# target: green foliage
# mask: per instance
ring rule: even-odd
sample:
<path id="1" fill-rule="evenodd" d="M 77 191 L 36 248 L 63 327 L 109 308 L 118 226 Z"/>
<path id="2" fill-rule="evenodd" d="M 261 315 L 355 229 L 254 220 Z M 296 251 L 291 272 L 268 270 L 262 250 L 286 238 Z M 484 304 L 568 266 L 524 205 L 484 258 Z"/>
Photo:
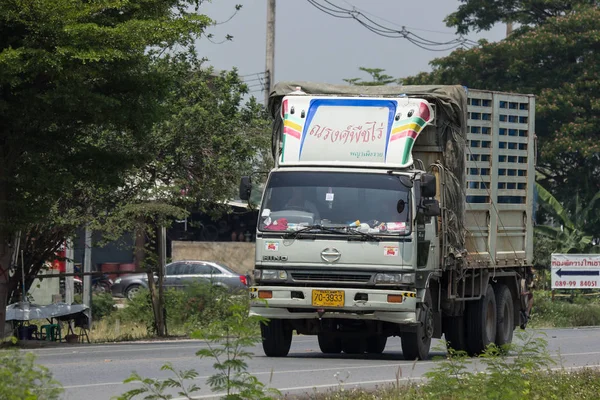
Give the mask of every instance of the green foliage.
<path id="1" fill-rule="evenodd" d="M 144 395 L 144 400 L 166 400 L 175 398 L 172 394 L 166 394 L 165 391 L 170 388 L 177 389 L 177 396 L 192 400 L 192 394 L 199 391 L 201 388 L 194 384 L 187 386 L 184 381 L 196 379 L 200 375 L 194 370 L 176 370 L 169 362 L 161 367 L 161 371 L 171 371 L 176 377 L 163 380 L 157 380 L 149 378 L 142 378 L 139 374 L 134 373 L 123 382 L 126 383 L 140 383 L 141 387 L 131 390 L 120 396 L 116 397 L 117 400 L 130 400 L 140 395 Z"/>
<path id="2" fill-rule="evenodd" d="M 262 317 L 248 316 L 248 304 L 232 302 L 228 306 L 226 314 L 221 318 L 210 323 L 207 328 L 193 332 L 192 337 L 205 340 L 208 348 L 197 350 L 196 355 L 203 358 L 207 357 L 216 360 L 212 367 L 217 371 L 207 379 L 207 383 L 214 392 L 224 393 L 222 398 L 228 400 L 271 399 L 273 395 L 279 394 L 278 390 L 268 388 L 254 376 L 247 372 L 248 366 L 246 361 L 254 355 L 246 349 L 260 342 L 261 338 L 256 329 L 257 324 L 265 321 Z M 171 388 L 178 389 L 178 395 L 188 399 L 192 399 L 192 393 L 201 389 L 195 385 L 186 386 L 185 380 L 192 380 L 198 378 L 198 374 L 195 370 L 177 371 L 169 364 L 165 364 L 161 369 L 170 371 L 176 376 L 167 380 L 156 380 L 148 378 L 143 378 L 134 372 L 125 382 L 138 382 L 142 384 L 141 388 L 131 390 L 117 398 L 121 400 L 130 400 L 139 395 L 145 395 L 144 399 L 170 399 L 174 397 L 170 394 L 164 392 Z"/>
<path id="3" fill-rule="evenodd" d="M 531 333 L 520 332 L 516 334 L 519 344 L 506 345 L 501 348 L 491 344 L 479 358 L 485 367 L 484 371 L 480 372 L 471 368 L 474 360 L 461 351 L 450 351 L 446 358 L 435 364 L 434 369 L 424 374 L 428 379 L 427 383 L 422 387 L 422 391 L 426 394 L 426 398 L 435 399 L 443 398 L 448 399 L 530 399 L 532 381 L 535 374 L 548 369 L 555 363 L 550 356 L 546 349 L 547 341 L 541 337 Z M 510 357 L 503 356 L 510 352 Z"/>
<path id="4" fill-rule="evenodd" d="M 215 321 L 205 329 L 194 332 L 191 337 L 206 340 L 208 348 L 197 351 L 196 355 L 202 358 L 211 358 L 215 359 L 213 367 L 217 372 L 208 378 L 207 383 L 214 392 L 225 392 L 226 394 L 223 398 L 227 400 L 268 399 L 270 394 L 279 394 L 275 389 L 267 389 L 263 383 L 246 371 L 248 367 L 246 360 L 251 358 L 253 354 L 245 349 L 261 342 L 261 337 L 255 328 L 258 324 L 266 321 L 263 317 L 249 316 L 247 305 L 235 304 L 229 308 L 229 315 L 222 319 Z"/>
<path id="5" fill-rule="evenodd" d="M 21 352 L 18 350 L 2 350 L 0 353 L 0 398 L 4 400 L 50 400 L 59 399 L 63 391 L 59 383 L 52 378 L 52 375 L 46 367 L 35 364 L 35 356 L 33 353 Z"/>
<path id="6" fill-rule="evenodd" d="M 338 390 L 327 393 L 295 397 L 299 399 L 328 400 L 435 400 L 442 399 L 446 400 L 513 399 L 597 399 L 600 388 L 600 371 L 592 368 L 569 372 L 563 370 L 551 371 L 550 369 L 555 363 L 546 351 L 547 341 L 538 335 L 521 332 L 517 335 L 519 344 L 509 346 L 510 357 L 503 356 L 504 351 L 491 344 L 483 355 L 475 359 L 467 357 L 464 352 L 450 351 L 446 357 L 439 359 L 431 371 L 425 374 L 428 380 L 423 383 L 409 383 L 404 386 L 396 385 L 369 390 L 358 389 L 346 390 Z"/>
<path id="7" fill-rule="evenodd" d="M 192 283 L 182 290 L 168 289 L 164 291 L 167 326 L 171 329 L 183 329 L 190 332 L 201 327 L 205 327 L 213 321 L 223 318 L 232 302 L 243 301 L 220 287 L 208 284 L 198 283 Z M 152 306 L 148 290 L 143 289 L 132 300 L 127 302 L 127 306 L 116 313 L 112 318 L 127 322 L 147 324 L 148 333 L 154 333 L 153 314 Z"/>
<path id="8" fill-rule="evenodd" d="M 377 68 L 373 68 L 359 67 L 359 71 L 360 70 L 369 74 L 371 78 L 371 81 L 365 81 L 360 78 L 356 78 L 342 79 L 346 82 L 351 85 L 362 86 L 376 86 L 385 85 L 393 83 L 397 83 L 398 79 L 384 73 L 384 69 Z"/>
<path id="9" fill-rule="evenodd" d="M 1 181 L 6 182 L 11 221 L 15 224 L 37 223 L 56 217 L 63 223 L 75 217 L 84 217 L 92 199 L 106 203 L 102 196 L 122 185 L 125 171 L 148 160 L 144 144 L 153 123 L 161 118 L 164 112 L 163 99 L 168 91 L 169 75 L 153 66 L 160 53 L 169 48 L 191 45 L 212 21 L 192 8 L 200 3 L 195 0 L 156 0 L 123 2 L 119 0 L 97 2 L 60 0 L 34 2 L 4 1 L 0 9 L 0 117 L 0 136 L 6 147 L 0 159 L 3 166 Z"/>
<path id="10" fill-rule="evenodd" d="M 111 315 L 116 309 L 116 304 L 111 294 L 109 293 L 97 293 L 92 296 L 91 305 L 93 315 L 95 319 L 101 319 Z"/>
<path id="11" fill-rule="evenodd" d="M 536 130 L 539 152 L 537 167 L 542 173 L 540 183 L 555 195 L 562 204 L 569 204 L 578 193 L 581 204 L 587 204 L 600 189 L 600 142 L 596 139 L 600 128 L 600 53 L 591 50 L 600 45 L 600 10 L 597 2 L 584 0 L 513 1 L 469 0 L 459 10 L 460 18 L 455 13 L 449 17 L 450 23 L 459 28 L 465 24 L 486 29 L 490 23 L 509 20 L 532 24 L 517 31 L 504 40 L 494 43 L 481 42 L 479 46 L 468 49 L 458 49 L 446 57 L 431 61 L 433 71 L 402 79 L 404 84 L 460 84 L 472 88 L 536 94 Z M 591 231 L 596 235 L 600 234 L 600 228 L 596 222 Z M 597 211 L 593 217 L 598 220 Z"/>
<path id="12" fill-rule="evenodd" d="M 598 301 L 598 297 L 586 296 L 584 294 L 571 292 L 569 297 L 564 297 L 560 291 L 552 302 L 550 291 L 534 291 L 534 308 L 533 306 L 530 322 L 531 326 L 539 328 L 544 327 L 573 327 L 596 326 L 600 325 L 600 301 Z"/>
<path id="13" fill-rule="evenodd" d="M 461 0 L 461 4 L 456 12 L 449 15 L 446 19 L 447 26 L 456 28 L 458 33 L 465 34 L 472 30 L 479 32 L 490 30 L 496 23 L 514 22 L 525 25 L 541 25 L 551 18 L 571 13 L 577 5 L 586 5 L 595 3 L 588 0 Z"/>
<path id="14" fill-rule="evenodd" d="M 586 231 L 590 222 L 594 220 L 592 216 L 597 200 L 600 199 L 600 191 L 596 193 L 592 199 L 583 207 L 576 194 L 574 203 L 572 203 L 574 210 L 568 210 L 549 192 L 542 186 L 538 183 L 536 186 L 539 198 L 543 207 L 554 216 L 556 217 L 560 226 L 536 225 L 535 230 L 536 234 L 551 239 L 546 249 L 552 253 L 595 253 L 600 252 L 600 247 L 593 244 L 593 232 Z M 547 259 L 547 254 L 543 258 Z"/>

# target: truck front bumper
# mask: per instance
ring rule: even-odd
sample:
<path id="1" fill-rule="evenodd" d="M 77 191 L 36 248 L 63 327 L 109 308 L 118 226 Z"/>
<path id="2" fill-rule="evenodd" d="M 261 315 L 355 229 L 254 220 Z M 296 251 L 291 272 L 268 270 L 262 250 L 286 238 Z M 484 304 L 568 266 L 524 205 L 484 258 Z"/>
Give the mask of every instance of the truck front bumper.
<path id="1" fill-rule="evenodd" d="M 333 318 L 344 319 L 377 320 L 408 325 L 417 323 L 416 309 L 417 303 L 417 291 L 353 288 L 315 288 L 271 286 L 253 286 L 250 290 L 251 301 L 250 314 L 272 319 L 315 319 L 319 318 L 328 319 Z M 340 307 L 329 307 L 313 305 L 312 300 L 313 290 L 330 290 L 334 291 L 344 290 L 344 305 Z M 402 296 L 402 302 L 388 302 L 388 295 Z M 270 292 L 271 298 L 259 298 L 259 292 Z"/>

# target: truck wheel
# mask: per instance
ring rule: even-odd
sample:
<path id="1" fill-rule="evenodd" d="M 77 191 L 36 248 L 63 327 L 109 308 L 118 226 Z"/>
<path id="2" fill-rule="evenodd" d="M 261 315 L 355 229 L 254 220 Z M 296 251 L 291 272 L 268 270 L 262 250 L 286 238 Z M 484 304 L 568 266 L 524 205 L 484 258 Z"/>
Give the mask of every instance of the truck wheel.
<path id="1" fill-rule="evenodd" d="M 444 333 L 448 348 L 451 348 L 456 351 L 466 351 L 466 343 L 465 322 L 463 316 L 455 316 L 453 317 L 444 317 L 443 322 Z"/>
<path id="2" fill-rule="evenodd" d="M 387 336 L 377 335 L 375 336 L 369 336 L 367 339 L 366 348 L 366 352 L 374 354 L 380 354 L 384 352 L 387 342 Z"/>
<path id="3" fill-rule="evenodd" d="M 365 338 L 344 338 L 342 341 L 342 346 L 344 353 L 349 354 L 361 354 L 365 353 L 367 345 Z"/>
<path id="4" fill-rule="evenodd" d="M 506 285 L 502 284 L 498 284 L 494 286 L 497 309 L 497 319 L 495 343 L 499 346 L 511 343 L 512 342 L 514 327 L 514 309 L 512 296 L 510 291 Z"/>
<path id="5" fill-rule="evenodd" d="M 494 292 L 491 285 L 488 285 L 486 293 L 480 300 L 467 303 L 466 315 L 467 335 L 467 350 L 470 355 L 477 355 L 484 351 L 489 344 L 494 342 L 496 337 L 496 327 L 497 323 L 496 312 L 497 312 Z"/>
<path id="6" fill-rule="evenodd" d="M 420 323 L 415 332 L 403 332 L 401 335 L 401 343 L 403 355 L 406 360 L 413 360 L 418 359 L 423 360 L 428 358 L 431 344 L 431 339 L 433 335 L 434 325 L 431 295 L 428 289 L 425 296 L 425 302 L 420 304 L 421 309 L 420 316 Z"/>
<path id="7" fill-rule="evenodd" d="M 318 339 L 319 347 L 322 353 L 327 354 L 337 354 L 341 353 L 342 349 L 342 342 L 340 338 L 326 333 L 318 333 Z"/>
<path id="8" fill-rule="evenodd" d="M 265 323 L 261 323 L 261 332 L 263 348 L 265 355 L 269 357 L 285 357 L 289 352 L 291 346 L 292 336 L 292 330 L 285 327 L 282 320 L 273 319 Z"/>

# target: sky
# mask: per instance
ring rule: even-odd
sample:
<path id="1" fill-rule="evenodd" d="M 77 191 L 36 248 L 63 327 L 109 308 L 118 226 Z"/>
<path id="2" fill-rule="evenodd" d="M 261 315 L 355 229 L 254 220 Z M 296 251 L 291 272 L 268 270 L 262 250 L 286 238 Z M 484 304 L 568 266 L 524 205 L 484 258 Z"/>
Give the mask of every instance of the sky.
<path id="1" fill-rule="evenodd" d="M 274 81 L 301 80 L 334 83 L 344 83 L 342 79 L 358 77 L 368 79 L 368 75 L 360 71 L 358 67 L 381 68 L 394 77 L 410 76 L 422 71 L 430 71 L 429 62 L 435 58 L 448 55 L 451 51 L 430 51 L 419 48 L 405 39 L 383 37 L 371 32 L 354 20 L 334 18 L 317 9 L 306 0 L 278 0 L 276 8 L 275 57 Z M 219 22 L 225 21 L 233 14 L 236 3 L 243 7 L 230 21 L 209 28 L 206 32 L 213 35 L 212 41 L 219 42 L 229 33 L 234 39 L 221 44 L 213 44 L 204 37 L 197 42 L 197 50 L 216 70 L 227 70 L 235 67 L 248 83 L 251 93 L 262 100 L 261 83 L 256 74 L 265 71 L 266 5 L 268 0 L 213 0 L 202 4 L 200 12 Z M 399 29 L 404 25 L 410 31 L 429 40 L 445 42 L 455 38 L 454 30 L 445 26 L 444 18 L 457 9 L 461 2 L 456 0 L 328 0 L 333 4 L 349 9 L 355 7 L 383 25 Z M 468 38 L 475 41 L 484 38 L 490 41 L 498 41 L 505 37 L 506 29 L 504 25 L 498 24 L 491 31 L 469 34 Z M 326 0 L 314 0 L 320 4 L 327 5 Z"/>

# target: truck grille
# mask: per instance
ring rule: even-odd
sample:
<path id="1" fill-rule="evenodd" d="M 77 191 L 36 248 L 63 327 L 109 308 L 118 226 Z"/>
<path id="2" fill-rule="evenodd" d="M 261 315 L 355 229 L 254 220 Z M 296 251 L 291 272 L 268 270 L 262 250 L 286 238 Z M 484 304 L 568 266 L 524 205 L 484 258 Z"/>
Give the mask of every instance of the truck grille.
<path id="1" fill-rule="evenodd" d="M 369 283 L 372 274 L 350 274 L 328 273 L 292 272 L 291 275 L 294 281 L 322 282 L 342 282 L 365 283 Z"/>

